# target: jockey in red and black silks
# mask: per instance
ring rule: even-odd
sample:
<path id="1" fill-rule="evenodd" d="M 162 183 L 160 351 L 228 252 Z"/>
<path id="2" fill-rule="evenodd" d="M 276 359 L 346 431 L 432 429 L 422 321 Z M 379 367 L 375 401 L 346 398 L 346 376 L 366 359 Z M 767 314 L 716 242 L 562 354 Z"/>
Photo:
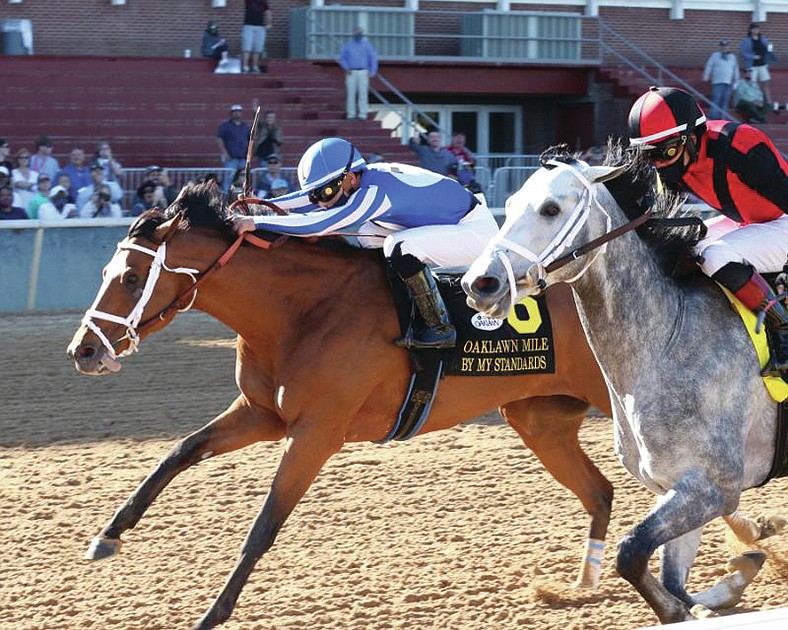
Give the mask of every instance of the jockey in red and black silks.
<path id="1" fill-rule="evenodd" d="M 779 341 L 778 354 L 763 372 L 788 376 L 788 314 L 760 273 L 782 271 L 788 255 L 788 164 L 769 138 L 757 128 L 724 120 L 707 120 L 700 107 L 688 93 L 677 88 L 653 87 L 636 101 L 629 113 L 630 144 L 642 147 L 644 154 L 655 165 L 663 183 L 673 191 L 688 191 L 724 215 L 708 222 L 708 235 L 696 247 L 703 271 L 730 291 L 755 313 L 765 312 L 767 327 Z"/>

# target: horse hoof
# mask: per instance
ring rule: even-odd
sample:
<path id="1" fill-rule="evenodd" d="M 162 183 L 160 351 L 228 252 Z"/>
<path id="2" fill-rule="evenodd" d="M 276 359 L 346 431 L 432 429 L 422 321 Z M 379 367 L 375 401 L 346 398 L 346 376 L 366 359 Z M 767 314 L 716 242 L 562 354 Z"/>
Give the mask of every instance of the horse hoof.
<path id="1" fill-rule="evenodd" d="M 112 556 L 118 553 L 122 544 L 121 539 L 113 539 L 100 536 L 96 536 L 91 542 L 83 558 L 87 560 L 101 560 Z"/>
<path id="2" fill-rule="evenodd" d="M 730 574 L 737 572 L 741 573 L 748 583 L 755 577 L 762 567 L 767 557 L 766 553 L 759 551 L 748 551 L 741 555 L 730 560 L 728 564 L 728 570 Z"/>
<path id="3" fill-rule="evenodd" d="M 756 521 L 761 530 L 758 540 L 762 540 L 769 537 L 780 534 L 784 529 L 786 525 L 786 518 L 773 515 L 768 517 L 761 516 L 757 517 Z"/>
<path id="4" fill-rule="evenodd" d="M 719 616 L 714 611 L 709 609 L 701 604 L 695 604 L 690 610 L 690 614 L 696 619 L 702 619 Z"/>

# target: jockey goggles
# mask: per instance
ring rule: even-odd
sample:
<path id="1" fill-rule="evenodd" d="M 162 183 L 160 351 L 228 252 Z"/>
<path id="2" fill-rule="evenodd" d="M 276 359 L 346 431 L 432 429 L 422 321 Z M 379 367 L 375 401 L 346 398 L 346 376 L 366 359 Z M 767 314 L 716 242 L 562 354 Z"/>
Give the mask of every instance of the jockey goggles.
<path id="1" fill-rule="evenodd" d="M 644 147 L 644 153 L 647 158 L 652 161 L 668 161 L 674 159 L 679 153 L 686 143 L 686 136 L 680 136 L 680 137 L 657 146 L 648 146 Z"/>
<path id="2" fill-rule="evenodd" d="M 350 147 L 350 155 L 347 163 L 340 176 L 333 180 L 314 189 L 308 193 L 308 199 L 313 204 L 329 202 L 337 193 L 340 190 L 342 182 L 349 172 L 352 164 L 355 151 L 355 147 L 351 144 Z"/>

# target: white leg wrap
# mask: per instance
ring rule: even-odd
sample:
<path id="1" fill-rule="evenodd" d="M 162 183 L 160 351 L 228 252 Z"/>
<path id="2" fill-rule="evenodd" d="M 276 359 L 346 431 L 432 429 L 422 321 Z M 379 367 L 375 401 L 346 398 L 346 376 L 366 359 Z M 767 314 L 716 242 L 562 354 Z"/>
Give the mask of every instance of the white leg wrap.
<path id="1" fill-rule="evenodd" d="M 585 549 L 585 555 L 581 564 L 580 573 L 575 584 L 576 587 L 583 588 L 597 589 L 599 585 L 604 555 L 605 542 L 597 539 L 588 538 Z"/>

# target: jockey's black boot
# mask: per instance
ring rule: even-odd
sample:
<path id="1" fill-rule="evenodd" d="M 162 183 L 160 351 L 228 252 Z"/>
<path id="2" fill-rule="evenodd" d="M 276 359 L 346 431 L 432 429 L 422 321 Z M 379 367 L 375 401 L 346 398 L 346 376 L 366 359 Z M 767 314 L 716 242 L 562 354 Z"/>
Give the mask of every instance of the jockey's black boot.
<path id="1" fill-rule="evenodd" d="M 395 341 L 396 345 L 407 348 L 424 349 L 446 349 L 454 347 L 456 343 L 456 330 L 450 322 L 448 313 L 433 276 L 423 263 L 410 254 L 401 254 L 400 245 L 397 245 L 390 260 L 393 267 L 403 280 L 426 326 L 421 329 L 414 329 L 412 324 L 405 336 Z"/>
<path id="2" fill-rule="evenodd" d="M 770 290 L 764 303 L 765 313 L 765 326 L 772 334 L 775 341 L 775 348 L 768 363 L 762 371 L 762 376 L 779 376 L 788 382 L 788 313 L 785 308 L 779 301 L 774 293 Z"/>

